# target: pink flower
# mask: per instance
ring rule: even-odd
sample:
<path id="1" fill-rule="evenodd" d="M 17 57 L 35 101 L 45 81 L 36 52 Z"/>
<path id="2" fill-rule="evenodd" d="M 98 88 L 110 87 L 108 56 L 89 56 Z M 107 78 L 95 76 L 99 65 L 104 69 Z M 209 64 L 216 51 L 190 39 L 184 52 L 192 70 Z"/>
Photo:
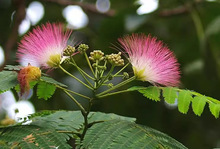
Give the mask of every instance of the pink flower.
<path id="1" fill-rule="evenodd" d="M 31 32 L 25 36 L 24 37 L 21 41 L 18 48 L 17 56 L 19 60 L 20 61 L 24 61 L 28 63 L 43 67 L 44 68 L 52 68 L 56 67 L 62 62 L 64 49 L 67 47 L 67 43 L 72 31 L 70 30 L 65 31 L 67 32 L 62 32 L 64 31 L 64 27 L 60 23 L 56 23 L 50 24 L 52 23 L 48 23 L 45 25 L 40 26 L 42 27 L 37 27 Z"/>
<path id="2" fill-rule="evenodd" d="M 147 36 L 143 34 L 134 34 L 130 36 L 126 36 L 123 38 L 119 38 L 118 40 L 121 45 L 122 48 L 127 52 L 129 56 L 129 60 L 132 65 L 134 73 L 138 80 L 147 81 L 153 84 L 158 84 L 166 86 L 178 86 L 180 82 L 180 80 L 179 82 L 180 76 L 179 65 L 173 53 L 167 47 L 163 45 L 162 41 L 158 41 L 157 38 L 153 37 L 153 38 L 149 35 Z"/>

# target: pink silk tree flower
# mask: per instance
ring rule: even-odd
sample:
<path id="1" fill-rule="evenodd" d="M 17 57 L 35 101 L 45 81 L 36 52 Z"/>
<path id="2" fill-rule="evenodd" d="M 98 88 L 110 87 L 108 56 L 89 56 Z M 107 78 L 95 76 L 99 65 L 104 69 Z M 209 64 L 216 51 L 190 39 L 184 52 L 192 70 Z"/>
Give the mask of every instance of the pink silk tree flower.
<path id="1" fill-rule="evenodd" d="M 20 62 L 22 61 L 39 66 L 43 68 L 55 68 L 59 66 L 59 65 L 63 60 L 63 52 L 67 46 L 67 43 L 72 31 L 70 30 L 66 30 L 68 31 L 64 32 L 64 28 L 62 24 L 58 23 L 48 23 L 45 25 L 39 26 L 34 29 L 26 35 L 24 37 L 21 41 L 18 48 L 17 56 Z"/>
<path id="2" fill-rule="evenodd" d="M 155 85 L 155 84 L 159 84 L 165 86 L 178 86 L 180 83 L 180 77 L 179 64 L 173 53 L 167 48 L 169 47 L 164 46 L 163 42 L 158 40 L 154 37 L 152 37 L 149 35 L 147 36 L 143 34 L 133 34 L 130 36 L 128 35 L 123 38 L 119 38 L 118 40 L 120 44 L 120 46 L 128 53 L 130 64 L 131 62 L 134 73 L 138 80 L 147 81 Z"/>

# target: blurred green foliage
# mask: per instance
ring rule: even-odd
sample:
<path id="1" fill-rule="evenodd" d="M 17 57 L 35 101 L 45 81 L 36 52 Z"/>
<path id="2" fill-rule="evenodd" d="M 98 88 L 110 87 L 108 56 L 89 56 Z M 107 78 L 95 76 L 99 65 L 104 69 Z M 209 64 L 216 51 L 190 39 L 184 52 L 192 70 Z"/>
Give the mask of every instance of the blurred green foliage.
<path id="1" fill-rule="evenodd" d="M 89 18 L 89 24 L 84 28 L 78 30 L 74 30 L 73 34 L 74 40 L 88 44 L 90 47 L 90 51 L 97 49 L 102 49 L 106 54 L 113 53 L 112 44 L 117 45 L 116 41 L 118 37 L 135 32 L 142 32 L 146 34 L 150 34 L 165 42 L 168 46 L 176 55 L 181 66 L 182 74 L 182 83 L 181 88 L 185 88 L 190 90 L 194 90 L 203 94 L 220 100 L 220 29 L 220 2 L 209 2 L 201 0 L 170 0 L 166 1 L 162 0 L 159 1 L 159 8 L 153 13 L 142 15 L 137 15 L 136 11 L 139 6 L 132 0 L 111 0 L 111 9 L 116 12 L 111 16 L 91 11 L 84 9 Z M 172 109 L 167 108 L 163 102 L 154 102 L 147 100 L 139 93 L 127 93 L 106 98 L 94 104 L 92 111 L 110 112 L 125 116 L 136 117 L 138 123 L 149 126 L 153 128 L 168 134 L 190 148 L 207 149 L 209 148 L 220 147 L 220 121 L 211 115 L 207 106 L 201 117 L 194 115 L 191 108 L 186 115 L 179 113 L 176 108 Z M 12 31 L 14 20 L 14 15 L 12 15 L 16 8 L 14 1 L 4 0 L 0 2 L 0 16 L 1 20 L 0 27 L 0 45 L 4 48 Z M 34 95 L 31 99 L 37 110 L 54 109 L 65 109 L 72 110 L 76 109 L 75 104 L 57 89 L 55 95 L 49 101 L 40 100 Z M 41 0 L 45 10 L 45 14 L 43 18 L 37 25 L 47 22 L 61 22 L 66 23 L 62 15 L 62 11 L 65 6 L 54 2 L 47 2 L 50 0 Z M 63 74 L 59 70 L 55 70 L 49 73 L 52 77 L 63 83 L 67 83 L 70 87 L 82 93 L 91 94 L 86 91 L 78 84 L 69 80 L 69 78 L 64 78 Z M 7 64 L 16 64 L 15 59 L 15 55 L 17 46 L 16 42 L 6 63 Z M 95 0 L 84 0 L 83 3 L 89 3 L 95 6 Z M 149 84 L 141 82 L 137 82 L 133 85 L 141 85 L 148 86 Z M 83 99 L 78 99 L 85 106 L 87 105 Z M 83 68 L 86 63 L 80 61 L 79 63 Z M 80 55 L 76 55 L 76 61 L 82 58 Z M 33 1 L 27 0 L 26 6 Z M 185 10 L 185 11 L 178 13 L 178 10 Z M 165 15 L 165 11 L 172 12 Z M 18 37 L 17 42 L 23 37 Z M 131 73 L 131 69 L 126 70 Z M 3 49 L 7 52 L 7 49 Z"/>

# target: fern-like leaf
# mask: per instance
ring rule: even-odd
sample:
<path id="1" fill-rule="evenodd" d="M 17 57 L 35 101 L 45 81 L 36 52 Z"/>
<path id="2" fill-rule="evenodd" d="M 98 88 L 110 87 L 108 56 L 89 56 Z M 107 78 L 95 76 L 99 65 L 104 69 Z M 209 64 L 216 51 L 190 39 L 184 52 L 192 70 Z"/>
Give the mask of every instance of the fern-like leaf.
<path id="1" fill-rule="evenodd" d="M 110 120 L 112 121 L 108 121 L 101 123 L 96 124 L 89 128 L 86 134 L 83 142 L 83 146 L 84 148 L 95 149 L 119 149 L 148 148 L 153 148 L 168 149 L 166 148 L 175 149 L 187 149 L 182 144 L 167 135 L 150 128 L 136 124 L 132 122 L 120 120 Z"/>
<path id="2" fill-rule="evenodd" d="M 44 76 L 42 76 L 41 79 L 43 81 L 54 85 L 58 85 L 64 87 L 68 87 L 66 85 L 61 83 L 57 81 L 52 78 Z"/>
<path id="3" fill-rule="evenodd" d="M 161 89 L 162 91 L 162 97 L 163 95 L 165 101 L 171 104 L 173 104 L 177 98 L 178 102 L 178 109 L 181 113 L 185 114 L 188 112 L 191 101 L 192 103 L 192 107 L 193 111 L 196 115 L 201 116 L 202 113 L 207 102 L 209 104 L 209 108 L 212 114 L 217 118 L 219 117 L 220 109 L 220 101 L 210 97 L 208 97 L 194 91 L 187 90 L 170 87 L 145 87 L 137 86 L 139 87 L 133 87 L 127 90 L 130 91 L 134 91 L 136 90 L 143 94 L 146 97 L 151 99 L 155 101 L 159 101 L 160 93 Z"/>
<path id="4" fill-rule="evenodd" d="M 61 133 L 56 132 L 54 129 L 52 129 L 36 126 L 32 125 L 28 125 L 22 126 L 23 125 L 19 126 L 16 126 L 5 128 L 0 129 L 0 142 L 2 142 L 8 146 L 8 148 L 19 148 L 30 149 L 49 148 L 53 148 L 57 147 L 65 149 L 67 149 L 71 148 L 66 142 L 69 137 L 68 135 Z M 1 148 L 1 143 L 0 146 Z"/>
<path id="5" fill-rule="evenodd" d="M 144 95 L 146 97 L 152 100 L 156 101 L 160 101 L 160 89 L 154 86 L 149 87 L 144 89 L 137 90 Z"/>
<path id="6" fill-rule="evenodd" d="M 14 65 L 16 66 L 12 65 L 6 65 L 4 68 L 4 69 L 9 70 L 13 70 L 18 71 L 24 67 L 20 65 Z"/>
<path id="7" fill-rule="evenodd" d="M 42 98 L 46 100 L 51 97 L 54 93 L 56 89 L 56 88 L 57 87 L 52 84 L 46 82 L 42 82 L 42 81 L 38 83 L 37 90 L 37 94 L 38 98 Z"/>
<path id="8" fill-rule="evenodd" d="M 0 93 L 2 93 L 8 90 L 9 90 L 18 84 L 17 77 L 17 73 L 14 71 L 1 71 L 0 74 Z"/>

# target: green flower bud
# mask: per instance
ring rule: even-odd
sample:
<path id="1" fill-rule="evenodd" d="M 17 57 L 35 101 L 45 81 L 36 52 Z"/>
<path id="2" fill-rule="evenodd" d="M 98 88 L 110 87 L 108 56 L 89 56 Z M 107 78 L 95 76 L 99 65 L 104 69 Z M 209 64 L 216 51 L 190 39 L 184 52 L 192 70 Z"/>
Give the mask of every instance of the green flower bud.
<path id="1" fill-rule="evenodd" d="M 89 48 L 89 46 L 85 44 L 80 44 L 78 48 L 78 51 L 82 54 L 86 52 Z"/>
<path id="2" fill-rule="evenodd" d="M 127 72 L 123 72 L 123 80 L 125 80 L 129 78 L 129 74 Z"/>
<path id="3" fill-rule="evenodd" d="M 110 64 L 111 63 L 112 65 L 119 66 L 123 66 L 124 65 L 124 61 L 121 57 L 121 52 L 117 53 L 119 54 L 111 54 L 106 56 L 106 58 Z"/>
<path id="4" fill-rule="evenodd" d="M 102 51 L 98 50 L 94 50 L 93 52 L 90 52 L 90 55 L 89 59 L 95 62 L 98 60 L 99 61 L 105 60 L 104 59 L 104 53 Z"/>
<path id="5" fill-rule="evenodd" d="M 75 51 L 75 47 L 73 47 L 69 45 L 68 45 L 66 49 L 64 50 L 63 55 L 64 56 L 71 56 Z"/>

